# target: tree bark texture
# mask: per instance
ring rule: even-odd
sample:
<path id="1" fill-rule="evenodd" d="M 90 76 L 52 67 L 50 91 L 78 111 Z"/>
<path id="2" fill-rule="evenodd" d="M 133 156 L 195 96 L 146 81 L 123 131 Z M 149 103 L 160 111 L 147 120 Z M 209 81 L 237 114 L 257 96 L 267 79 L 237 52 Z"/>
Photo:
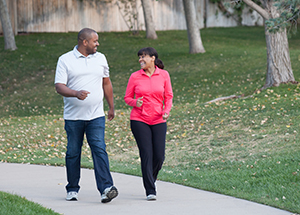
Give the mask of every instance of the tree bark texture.
<path id="1" fill-rule="evenodd" d="M 278 86 L 282 83 L 295 82 L 291 64 L 287 34 L 286 28 L 275 33 L 269 33 L 265 26 L 265 32 L 267 48 L 267 69 L 266 82 L 263 88 L 274 86 Z M 276 8 L 273 4 L 273 1 L 269 1 L 266 5 L 266 10 L 269 11 L 270 18 L 274 18 L 280 16 Z"/>
<path id="2" fill-rule="evenodd" d="M 10 19 L 8 12 L 7 3 L 6 5 L 6 0 L 0 0 L 0 17 L 3 31 L 4 37 L 5 49 L 15 50 L 17 49 L 16 45 L 13 31 Z"/>
<path id="3" fill-rule="evenodd" d="M 183 2 L 185 14 L 186 19 L 188 36 L 189 44 L 189 53 L 193 54 L 196 53 L 203 53 L 206 51 L 205 50 L 202 43 L 200 32 L 200 30 L 197 23 L 196 16 L 196 12 L 194 2 L 193 0 L 183 0 Z"/>
<path id="4" fill-rule="evenodd" d="M 157 35 L 155 29 L 154 21 L 152 13 L 152 9 L 151 0 L 142 0 L 142 4 L 144 16 L 146 31 L 146 38 L 149 39 L 157 39 Z"/>

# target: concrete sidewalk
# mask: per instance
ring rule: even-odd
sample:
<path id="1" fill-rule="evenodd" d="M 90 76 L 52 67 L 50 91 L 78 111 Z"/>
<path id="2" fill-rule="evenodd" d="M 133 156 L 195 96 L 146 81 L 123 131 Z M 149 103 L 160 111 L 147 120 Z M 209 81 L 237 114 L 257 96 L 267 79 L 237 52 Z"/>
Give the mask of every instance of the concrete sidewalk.
<path id="1" fill-rule="evenodd" d="M 0 163 L 0 190 L 25 197 L 29 200 L 38 203 L 59 213 L 67 215 L 88 215 L 99 214 L 106 215 L 110 214 L 119 215 L 197 215 L 291 215 L 292 213 L 267 206 L 227 196 L 174 184 L 160 181 L 157 182 L 158 191 L 157 196 L 157 201 L 147 202 L 145 196 L 141 178 L 133 176 L 116 173 L 112 173 L 115 184 L 119 191 L 119 196 L 111 202 L 106 204 L 100 203 L 100 196 L 96 188 L 93 170 L 86 169 L 82 169 L 79 197 L 79 201 L 73 201 L 69 202 L 65 200 L 66 193 L 65 189 L 66 181 L 65 167 L 59 167 L 45 166 L 22 164 Z"/>

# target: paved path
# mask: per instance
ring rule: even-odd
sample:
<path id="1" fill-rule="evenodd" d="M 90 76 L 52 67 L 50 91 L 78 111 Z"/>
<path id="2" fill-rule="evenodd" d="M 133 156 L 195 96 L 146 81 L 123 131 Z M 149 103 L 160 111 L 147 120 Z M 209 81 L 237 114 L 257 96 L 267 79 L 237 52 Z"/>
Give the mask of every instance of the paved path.
<path id="1" fill-rule="evenodd" d="M 93 170 L 83 169 L 80 183 L 81 187 L 79 194 L 79 201 L 65 202 L 65 186 L 66 182 L 65 167 L 57 167 L 22 164 L 0 163 L 0 190 L 25 197 L 29 200 L 36 202 L 59 213 L 67 215 L 91 215 L 95 214 L 108 215 L 112 214 L 115 215 L 291 215 L 292 213 L 256 203 L 227 196 L 192 188 L 165 182 L 159 181 L 157 183 L 158 190 L 157 201 L 149 202 L 145 200 L 145 196 L 141 178 L 139 177 L 116 173 L 112 173 L 115 184 L 119 191 L 119 196 L 111 202 L 106 204 L 100 203 L 100 196 L 96 188 Z"/>

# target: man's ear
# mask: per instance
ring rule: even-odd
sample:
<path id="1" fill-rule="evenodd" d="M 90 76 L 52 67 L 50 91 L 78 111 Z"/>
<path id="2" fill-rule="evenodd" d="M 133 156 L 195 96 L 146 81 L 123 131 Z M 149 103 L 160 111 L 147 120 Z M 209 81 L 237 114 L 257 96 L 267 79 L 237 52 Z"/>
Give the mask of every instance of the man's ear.
<path id="1" fill-rule="evenodd" d="M 88 44 L 88 40 L 86 39 L 85 38 L 82 42 L 84 46 L 87 46 Z"/>

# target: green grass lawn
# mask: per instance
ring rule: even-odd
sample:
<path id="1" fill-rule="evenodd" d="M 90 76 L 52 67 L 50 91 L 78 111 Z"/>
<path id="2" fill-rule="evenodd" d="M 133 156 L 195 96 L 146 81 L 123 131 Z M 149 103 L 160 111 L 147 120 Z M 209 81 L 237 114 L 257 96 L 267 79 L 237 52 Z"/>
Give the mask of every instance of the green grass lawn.
<path id="1" fill-rule="evenodd" d="M 0 214 L 3 215 L 58 215 L 58 213 L 55 213 L 53 210 L 45 208 L 44 207 L 40 205 L 27 200 L 26 198 L 18 196 L 19 195 L 14 195 L 3 192 L 0 191 Z"/>
<path id="2" fill-rule="evenodd" d="M 137 52 L 140 48 L 150 46 L 155 47 L 170 74 L 174 93 L 174 104 L 168 123 L 168 130 L 166 148 L 166 161 L 159 175 L 159 179 L 241 198 L 280 208 L 296 213 L 300 213 L 300 186 L 299 111 L 300 85 L 287 84 L 254 93 L 264 85 L 266 73 L 266 47 L 263 27 L 241 27 L 237 28 L 212 28 L 200 30 L 206 53 L 190 55 L 186 31 L 173 31 L 157 32 L 158 40 L 146 40 L 144 31 L 136 37 L 127 32 L 115 33 L 100 33 L 100 51 L 106 55 L 110 66 L 110 73 L 114 88 L 116 112 L 116 118 L 106 125 L 106 140 L 112 171 L 136 175 L 141 175 L 138 151 L 129 126 L 129 117 L 130 109 L 123 100 L 125 90 L 130 74 L 139 69 Z M 76 43 L 76 34 L 44 34 L 17 35 L 18 51 L 4 51 L 3 38 L 0 38 L 0 97 L 0 161 L 57 165 L 63 165 L 66 148 L 66 136 L 63 127 L 64 122 L 62 118 L 63 104 L 62 97 L 56 94 L 53 83 L 57 59 L 62 54 L 72 49 Z M 289 38 L 291 60 L 295 79 L 300 82 L 300 33 Z M 82 166 L 92 168 L 92 160 L 89 148 L 85 142 L 82 159 Z M 245 95 L 238 99 L 222 101 L 215 103 L 206 103 L 216 98 L 231 95 Z"/>

